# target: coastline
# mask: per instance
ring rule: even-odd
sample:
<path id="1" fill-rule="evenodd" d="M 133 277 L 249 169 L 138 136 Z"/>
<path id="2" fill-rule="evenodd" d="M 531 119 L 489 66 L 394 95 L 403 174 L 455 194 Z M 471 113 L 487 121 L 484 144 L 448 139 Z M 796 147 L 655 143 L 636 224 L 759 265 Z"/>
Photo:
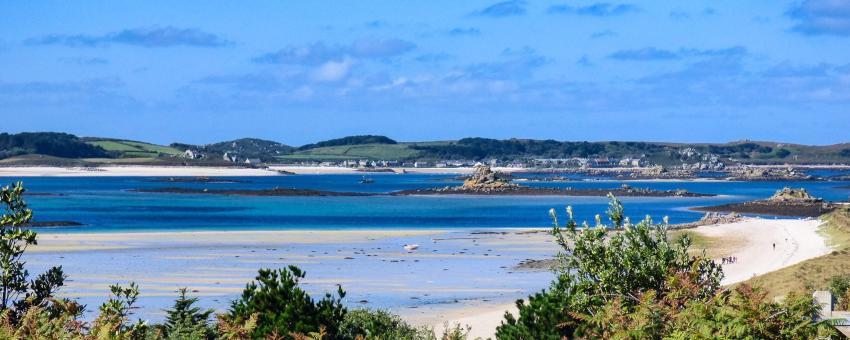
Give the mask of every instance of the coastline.
<path id="1" fill-rule="evenodd" d="M 513 267 L 523 260 L 547 258 L 558 251 L 547 232 L 530 232 L 540 228 L 512 228 L 508 229 L 470 229 L 466 230 L 414 229 L 244 231 L 202 231 L 55 233 L 42 230 L 39 245 L 32 248 L 33 264 L 65 263 L 73 280 L 66 295 L 91 299 L 101 299 L 108 283 L 134 281 L 141 283 L 151 301 L 169 301 L 178 286 L 188 286 L 196 291 L 196 295 L 222 303 L 227 297 L 239 293 L 258 268 L 295 264 L 306 268 L 309 273 L 305 282 L 312 293 L 322 293 L 339 282 L 352 294 L 349 301 L 352 307 L 385 308 L 398 313 L 411 323 L 441 330 L 445 322 L 472 326 L 471 337 L 492 337 L 505 312 L 516 314 L 515 300 L 549 287 L 553 274 L 547 271 L 521 272 Z M 686 230 L 723 241 L 723 250 L 716 256 L 737 256 L 738 263 L 724 266 L 724 285 L 729 285 L 828 253 L 831 249 L 819 232 L 821 221 L 809 219 L 775 219 L 746 218 L 737 222 L 702 226 Z M 145 271 L 123 269 L 122 261 L 140 261 L 151 268 Z M 405 251 L 401 245 L 415 242 L 422 247 L 415 251 Z M 93 266 L 87 262 L 95 259 L 113 264 Z"/>
<path id="2" fill-rule="evenodd" d="M 241 176 L 272 176 L 283 175 L 278 171 L 283 171 L 295 174 L 318 174 L 322 175 L 336 174 L 372 175 L 389 172 L 379 172 L 359 171 L 355 168 L 333 167 L 289 166 L 271 165 L 267 168 L 222 167 L 190 166 L 165 166 L 131 165 L 120 166 L 111 165 L 109 166 L 87 167 L 24 166 L 0 167 L 0 177 L 87 177 L 110 176 L 145 177 L 190 176 L 194 177 Z M 396 173 L 404 172 L 412 174 L 470 174 L 475 170 L 471 167 L 463 167 L 459 168 L 391 168 Z M 506 167 L 493 169 L 500 172 L 514 172 L 528 170 L 524 168 L 511 168 Z"/>
<path id="3" fill-rule="evenodd" d="M 39 243 L 28 251 L 27 260 L 36 273 L 56 264 L 63 265 L 70 280 L 60 295 L 79 299 L 83 304 L 96 305 L 103 301 L 109 284 L 137 282 L 143 291 L 139 317 L 155 319 L 161 317 L 161 310 L 172 303 L 177 288 L 188 287 L 204 307 L 222 310 L 254 277 L 258 269 L 296 265 L 308 272 L 303 287 L 312 294 L 321 294 L 341 284 L 348 293 L 347 304 L 352 308 L 372 308 L 389 309 L 420 325 L 430 325 L 433 320 L 471 315 L 466 308 L 476 306 L 482 311 L 491 310 L 494 304 L 506 304 L 548 286 L 552 273 L 545 271 L 518 271 L 513 267 L 524 259 L 550 257 L 557 251 L 549 233 L 529 231 L 541 228 L 483 229 L 399 229 L 341 230 L 119 232 L 76 233 L 39 231 Z M 404 244 L 418 244 L 419 248 L 411 251 L 403 248 Z M 476 333 L 488 327 L 476 326 Z"/>
<path id="4" fill-rule="evenodd" d="M 724 273 L 723 285 L 733 285 L 747 280 L 751 278 L 781 269 L 809 259 L 828 254 L 832 249 L 820 231 L 823 221 L 812 219 L 766 219 L 746 217 L 736 222 L 702 226 L 686 230 L 723 241 L 724 247 L 721 251 L 720 256 L 736 256 L 739 262 L 723 265 Z M 515 303 L 497 303 L 488 305 L 473 305 L 445 312 L 439 315 L 444 319 L 422 318 L 413 320 L 422 322 L 431 321 L 428 325 L 440 330 L 444 323 L 467 325 L 472 327 L 470 338 L 482 338 L 493 337 L 506 311 L 517 317 L 518 311 Z"/>

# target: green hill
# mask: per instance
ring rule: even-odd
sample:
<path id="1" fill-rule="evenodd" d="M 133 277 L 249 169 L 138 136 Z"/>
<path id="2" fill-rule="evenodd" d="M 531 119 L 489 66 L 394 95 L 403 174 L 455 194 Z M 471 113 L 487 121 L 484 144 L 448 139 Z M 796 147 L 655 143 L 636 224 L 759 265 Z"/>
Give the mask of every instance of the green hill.
<path id="1" fill-rule="evenodd" d="M 109 152 L 114 154 L 119 158 L 144 158 L 167 157 L 180 155 L 183 151 L 171 147 L 135 141 L 112 139 L 84 138 L 86 143 L 99 147 Z"/>
<path id="2" fill-rule="evenodd" d="M 348 136 L 340 138 L 323 141 L 311 144 L 304 145 L 298 148 L 298 150 L 305 150 L 328 147 L 339 146 L 365 145 L 368 144 L 380 144 L 393 145 L 398 143 L 396 141 L 385 136 L 369 135 L 358 135 L 356 136 Z"/>
<path id="3" fill-rule="evenodd" d="M 63 159 L 85 161 L 94 164 L 152 164 L 232 164 L 221 157 L 226 153 L 241 162 L 246 159 L 258 158 L 267 163 L 280 162 L 359 160 L 435 161 L 440 160 L 461 160 L 478 161 L 494 159 L 505 161 L 526 161 L 534 159 L 555 159 L 578 158 L 606 159 L 639 158 L 646 164 L 676 165 L 687 164 L 787 164 L 850 164 L 850 143 L 820 146 L 758 141 L 739 141 L 727 143 L 680 143 L 658 142 L 602 141 L 597 142 L 518 139 L 465 138 L 455 141 L 415 142 L 399 142 L 384 136 L 365 135 L 351 136 L 309 144 L 296 148 L 278 142 L 253 138 L 245 138 L 203 145 L 176 143 L 166 146 L 138 141 L 93 137 L 78 137 L 67 133 L 35 132 L 14 134 L 0 133 L 0 157 L 16 164 L 40 163 L 63 164 Z M 179 157 L 185 150 L 192 150 L 204 155 L 201 159 L 190 160 Z"/>
<path id="4" fill-rule="evenodd" d="M 108 151 L 95 145 L 88 144 L 83 140 L 74 135 L 64 133 L 46 132 L 25 132 L 16 134 L 0 133 L 0 159 L 24 155 L 30 155 L 35 154 L 66 158 L 103 157 L 109 157 Z"/>

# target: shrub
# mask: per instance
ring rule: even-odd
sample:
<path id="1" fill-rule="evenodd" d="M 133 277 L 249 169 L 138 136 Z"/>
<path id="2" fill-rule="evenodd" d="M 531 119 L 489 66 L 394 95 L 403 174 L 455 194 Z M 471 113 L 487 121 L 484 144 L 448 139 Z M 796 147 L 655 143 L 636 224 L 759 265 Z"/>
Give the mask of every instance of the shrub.
<path id="1" fill-rule="evenodd" d="M 336 297 L 327 292 L 324 298 L 316 302 L 304 291 L 299 286 L 300 280 L 305 277 L 305 272 L 295 266 L 288 267 L 276 270 L 264 269 L 260 270 L 255 280 L 247 285 L 240 299 L 233 302 L 228 313 L 228 320 L 237 324 L 248 321 L 251 317 L 256 315 L 256 326 L 251 333 L 253 337 L 260 338 L 275 334 L 284 337 L 291 337 L 295 334 L 307 334 L 324 330 L 330 338 L 335 338 L 339 331 L 339 326 L 347 311 L 340 301 L 346 294 L 339 286 Z"/>
<path id="2" fill-rule="evenodd" d="M 423 340 L 432 338 L 432 333 L 429 329 L 415 327 L 408 324 L 398 316 L 383 310 L 374 310 L 361 309 L 348 312 L 340 326 L 340 338 L 347 339 L 354 339 L 360 336 L 366 339 L 384 340 L 401 339 L 416 340 L 421 339 Z"/>

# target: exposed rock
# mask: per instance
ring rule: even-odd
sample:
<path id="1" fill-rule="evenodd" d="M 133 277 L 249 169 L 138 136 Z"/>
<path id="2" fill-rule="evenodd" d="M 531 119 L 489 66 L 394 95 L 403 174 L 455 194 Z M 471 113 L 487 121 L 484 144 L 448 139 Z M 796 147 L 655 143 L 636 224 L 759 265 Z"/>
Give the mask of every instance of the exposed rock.
<path id="1" fill-rule="evenodd" d="M 721 224 L 732 223 L 739 221 L 743 218 L 740 214 L 733 212 L 728 214 L 724 214 L 717 212 L 708 212 L 699 220 L 694 222 L 678 224 L 670 226 L 670 229 L 680 229 L 695 228 L 700 226 Z"/>
<path id="2" fill-rule="evenodd" d="M 731 175 L 730 180 L 759 181 L 788 180 L 812 180 L 816 178 L 789 167 L 784 169 L 757 167 L 749 167 L 745 166 L 732 171 L 730 174 Z"/>
<path id="3" fill-rule="evenodd" d="M 514 266 L 514 270 L 527 271 L 550 271 L 558 267 L 561 262 L 557 259 L 526 259 L 520 262 Z"/>
<path id="4" fill-rule="evenodd" d="M 465 190 L 498 191 L 510 188 L 517 187 L 518 185 L 510 183 L 509 180 L 502 178 L 487 165 L 478 164 L 474 167 L 474 171 L 470 178 L 465 180 L 462 187 Z"/>
<path id="5" fill-rule="evenodd" d="M 703 211 L 724 212 L 731 212 L 755 214 L 786 216 L 817 217 L 835 209 L 836 205 L 834 204 L 812 196 L 803 189 L 792 189 L 787 187 L 777 191 L 774 195 L 767 199 L 747 202 L 726 204 L 717 206 L 693 208 L 693 210 Z"/>
<path id="6" fill-rule="evenodd" d="M 815 197 L 811 195 L 803 188 L 797 189 L 793 189 L 788 187 L 784 187 L 783 189 L 777 191 L 774 195 L 769 198 L 768 197 L 768 201 L 781 202 L 806 202 L 813 203 L 822 202 L 823 199 Z"/>

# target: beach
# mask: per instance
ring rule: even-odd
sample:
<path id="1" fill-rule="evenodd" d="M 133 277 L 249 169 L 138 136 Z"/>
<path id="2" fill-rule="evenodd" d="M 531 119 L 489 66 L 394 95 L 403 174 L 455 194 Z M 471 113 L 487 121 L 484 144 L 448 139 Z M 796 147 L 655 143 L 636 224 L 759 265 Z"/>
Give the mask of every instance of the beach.
<path id="1" fill-rule="evenodd" d="M 350 308 L 373 308 L 388 309 L 417 325 L 441 325 L 444 321 L 457 320 L 474 327 L 476 332 L 493 333 L 503 313 L 492 313 L 535 291 L 548 287 L 554 275 L 546 270 L 530 271 L 515 269 L 516 264 L 527 259 L 551 258 L 558 250 L 546 230 L 528 229 L 462 230 L 424 230 L 336 230 L 156 232 L 82 233 L 52 233 L 48 230 L 39 232 L 39 245 L 31 248 L 26 257 L 32 272 L 40 272 L 52 265 L 62 265 L 69 277 L 67 284 L 61 291 L 62 296 L 76 298 L 90 306 L 96 306 L 106 300 L 110 284 L 136 282 L 141 288 L 138 317 L 159 320 L 176 295 L 177 288 L 188 287 L 192 295 L 200 297 L 202 306 L 224 311 L 260 268 L 278 268 L 296 264 L 307 271 L 307 277 L 302 283 L 306 291 L 316 295 L 335 290 L 338 283 L 347 291 L 346 301 Z M 418 244 L 418 249 L 409 251 L 402 248 L 406 244 Z"/>
<path id="2" fill-rule="evenodd" d="M 369 171 L 359 171 L 355 168 L 328 166 L 288 166 L 272 165 L 266 168 L 220 167 L 190 166 L 159 166 L 127 165 L 122 166 L 74 167 L 26 166 L 0 167 L 0 177 L 57 177 L 61 176 L 86 177 L 113 176 L 144 177 L 194 176 L 201 177 L 228 176 L 232 177 L 243 176 L 270 176 L 281 175 L 280 170 L 294 174 L 314 174 L 318 175 L 337 174 L 359 174 L 368 175 Z M 471 167 L 459 167 L 457 168 L 386 168 L 397 173 L 440 174 L 470 174 L 475 170 Z M 500 167 L 493 170 L 501 172 L 513 172 L 527 170 L 523 168 Z"/>
<path id="3" fill-rule="evenodd" d="M 376 230 L 321 230 L 71 233 L 41 232 L 38 246 L 32 248 L 27 261 L 37 269 L 61 263 L 71 279 L 62 291 L 63 296 L 79 298 L 85 303 L 96 306 L 106 298 L 108 284 L 136 282 L 143 288 L 140 315 L 156 320 L 173 299 L 179 287 L 188 287 L 193 295 L 201 297 L 201 305 L 223 310 L 260 268 L 278 268 L 291 264 L 301 266 L 309 274 L 303 283 L 306 290 L 314 294 L 331 291 L 340 283 L 348 293 L 346 300 L 350 307 L 389 309 L 414 324 L 430 326 L 440 331 L 446 322 L 471 326 L 471 338 L 492 336 L 506 311 L 516 313 L 515 301 L 547 287 L 555 275 L 547 270 L 526 271 L 515 268 L 522 260 L 551 258 L 558 250 L 547 231 L 540 229 L 447 230 L 443 229 Z M 724 265 L 725 277 L 722 283 L 728 285 L 830 252 L 825 240 L 817 231 L 821 223 L 816 220 L 746 218 L 739 222 L 698 227 L 690 230 L 698 234 L 729 241 L 720 254 L 739 258 L 737 263 Z M 406 244 L 417 244 L 419 248 L 410 252 L 402 247 Z"/>
<path id="4" fill-rule="evenodd" d="M 692 231 L 711 238 L 720 239 L 726 246 L 720 251 L 723 256 L 737 257 L 737 262 L 723 265 L 725 277 L 722 283 L 726 285 L 741 282 L 756 276 L 780 269 L 812 258 L 828 254 L 831 250 L 824 236 L 818 232 L 823 222 L 816 219 L 774 219 L 746 218 L 736 223 L 701 226 Z"/>

